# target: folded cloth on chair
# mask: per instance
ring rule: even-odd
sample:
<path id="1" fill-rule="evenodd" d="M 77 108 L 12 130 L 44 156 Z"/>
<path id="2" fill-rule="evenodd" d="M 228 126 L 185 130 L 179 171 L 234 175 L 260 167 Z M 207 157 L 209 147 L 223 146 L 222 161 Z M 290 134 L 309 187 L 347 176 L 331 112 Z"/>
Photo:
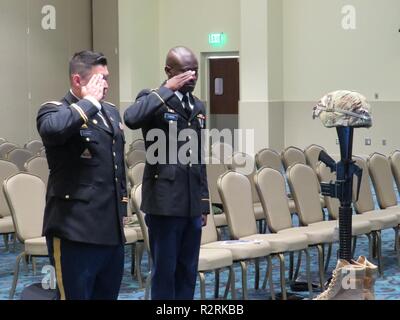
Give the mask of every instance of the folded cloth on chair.
<path id="1" fill-rule="evenodd" d="M 372 127 L 372 121 L 370 107 L 364 96 L 356 92 L 344 90 L 340 90 L 329 93 L 322 98 L 313 109 L 313 118 L 319 117 L 323 123 L 325 127 L 337 127 L 341 126 L 354 127 Z"/>

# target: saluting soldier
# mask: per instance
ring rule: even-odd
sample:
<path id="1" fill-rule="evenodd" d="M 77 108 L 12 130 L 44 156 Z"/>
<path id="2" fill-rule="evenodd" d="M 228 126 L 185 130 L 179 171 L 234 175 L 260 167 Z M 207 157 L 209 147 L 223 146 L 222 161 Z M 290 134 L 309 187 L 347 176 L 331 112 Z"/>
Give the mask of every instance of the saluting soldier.
<path id="1" fill-rule="evenodd" d="M 142 128 L 147 152 L 147 159 L 143 179 L 141 208 L 144 213 L 149 232 L 150 245 L 152 261 L 152 282 L 151 295 L 153 300 L 170 299 L 188 300 L 193 299 L 196 280 L 202 225 L 206 224 L 209 207 L 209 198 L 205 165 L 202 160 L 201 139 L 201 130 L 205 128 L 205 108 L 202 102 L 192 94 L 197 81 L 198 71 L 198 60 L 190 49 L 183 47 L 174 47 L 167 55 L 165 71 L 169 80 L 156 90 L 144 90 L 139 93 L 136 102 L 127 109 L 124 115 L 125 124 L 132 129 Z M 154 143 L 151 132 L 153 128 L 164 133 L 166 144 L 156 151 L 154 155 L 149 154 L 153 144 L 163 140 Z M 165 163 L 149 161 L 149 156 L 154 156 L 159 159 L 165 158 Z"/>
<path id="2" fill-rule="evenodd" d="M 70 62 L 70 78 L 71 88 L 64 98 L 59 101 L 45 103 L 39 110 L 37 118 L 37 128 L 45 146 L 50 172 L 47 191 L 43 230 L 46 237 L 50 258 L 56 270 L 56 278 L 60 299 L 77 300 L 110 300 L 117 299 L 123 272 L 125 238 L 123 230 L 123 218 L 126 213 L 127 202 L 124 157 L 124 133 L 118 109 L 110 103 L 103 100 L 107 92 L 109 72 L 107 66 L 107 59 L 103 54 L 90 51 L 82 51 L 74 55 Z"/>

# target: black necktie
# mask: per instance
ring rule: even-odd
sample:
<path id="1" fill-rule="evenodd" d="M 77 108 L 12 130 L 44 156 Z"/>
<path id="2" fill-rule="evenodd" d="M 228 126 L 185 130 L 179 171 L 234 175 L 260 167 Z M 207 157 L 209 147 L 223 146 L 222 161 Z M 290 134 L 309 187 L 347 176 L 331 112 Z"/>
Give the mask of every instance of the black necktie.
<path id="1" fill-rule="evenodd" d="M 182 99 L 183 105 L 184 105 L 184 109 L 188 119 L 190 119 L 191 115 L 192 115 L 192 111 L 190 106 L 188 96 L 186 95 L 184 95 Z"/>

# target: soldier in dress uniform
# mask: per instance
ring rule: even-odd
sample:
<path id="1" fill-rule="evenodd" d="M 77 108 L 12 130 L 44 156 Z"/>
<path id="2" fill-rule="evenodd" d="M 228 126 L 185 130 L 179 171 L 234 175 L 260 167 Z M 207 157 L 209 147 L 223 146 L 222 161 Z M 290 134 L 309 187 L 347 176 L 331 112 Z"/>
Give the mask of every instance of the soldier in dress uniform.
<path id="1" fill-rule="evenodd" d="M 124 156 L 124 147 L 125 141 L 122 124 L 118 109 L 112 104 L 103 100 L 108 90 L 108 70 L 106 57 L 100 53 L 83 51 L 74 55 L 70 62 L 70 77 L 71 89 L 61 101 L 48 102 L 41 106 L 37 118 L 37 128 L 45 147 L 50 171 L 46 199 L 43 233 L 46 237 L 50 258 L 55 268 L 60 299 L 76 300 L 103 299 L 117 299 L 123 272 L 125 238 L 123 230 L 123 218 L 126 214 L 127 201 Z"/>
<path id="2" fill-rule="evenodd" d="M 209 207 L 209 198 L 206 173 L 201 146 L 201 130 L 205 128 L 205 108 L 203 103 L 192 94 L 197 81 L 198 71 L 198 60 L 190 49 L 183 47 L 175 47 L 168 52 L 165 71 L 169 79 L 157 89 L 141 91 L 136 100 L 126 111 L 124 115 L 125 124 L 132 129 L 142 129 L 147 152 L 147 159 L 143 179 L 141 208 L 144 213 L 149 232 L 151 255 L 153 263 L 151 295 L 154 300 L 169 299 L 189 300 L 193 299 L 196 280 L 202 225 L 206 224 Z M 160 131 L 164 133 L 166 144 L 164 150 L 157 150 L 156 158 L 165 159 L 165 163 L 149 161 L 150 152 L 155 142 L 150 135 Z M 173 154 L 181 156 L 174 159 Z"/>

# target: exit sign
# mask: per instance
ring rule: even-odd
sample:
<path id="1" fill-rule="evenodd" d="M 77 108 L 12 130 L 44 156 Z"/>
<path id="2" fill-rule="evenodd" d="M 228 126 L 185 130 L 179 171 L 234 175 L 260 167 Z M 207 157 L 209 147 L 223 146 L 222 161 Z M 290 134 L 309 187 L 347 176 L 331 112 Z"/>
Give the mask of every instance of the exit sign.
<path id="1" fill-rule="evenodd" d="M 208 41 L 211 46 L 216 47 L 221 47 L 225 45 L 227 41 L 227 37 L 226 34 L 222 33 L 210 33 L 208 37 Z"/>

